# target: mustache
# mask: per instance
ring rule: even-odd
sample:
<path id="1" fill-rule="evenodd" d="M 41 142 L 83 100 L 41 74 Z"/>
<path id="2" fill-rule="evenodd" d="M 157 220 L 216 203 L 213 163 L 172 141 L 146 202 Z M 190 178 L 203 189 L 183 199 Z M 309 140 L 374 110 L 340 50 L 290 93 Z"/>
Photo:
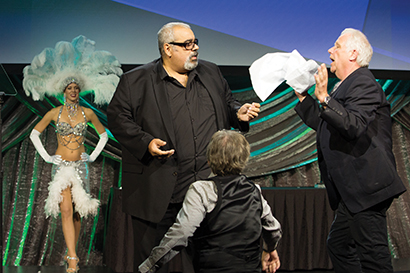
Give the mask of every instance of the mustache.
<path id="1" fill-rule="evenodd" d="M 189 56 L 190 60 L 192 57 L 197 57 L 199 53 L 195 51 L 196 52 L 192 52 Z"/>

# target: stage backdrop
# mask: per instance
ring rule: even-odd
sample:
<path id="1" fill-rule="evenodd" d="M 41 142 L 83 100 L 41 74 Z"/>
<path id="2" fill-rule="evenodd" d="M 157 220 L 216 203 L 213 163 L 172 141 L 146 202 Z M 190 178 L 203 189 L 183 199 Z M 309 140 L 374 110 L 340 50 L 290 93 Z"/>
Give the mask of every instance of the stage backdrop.
<path id="1" fill-rule="evenodd" d="M 61 228 L 61 219 L 45 218 L 43 209 L 50 177 L 51 165 L 44 162 L 36 152 L 28 137 L 31 130 L 47 111 L 60 103 L 55 98 L 48 98 L 41 102 L 35 102 L 25 95 L 21 86 L 23 65 L 9 65 L 5 67 L 18 93 L 15 97 L 6 97 L 1 113 L 2 119 L 2 134 L 3 176 L 2 183 L 3 265 L 61 265 L 66 249 Z M 316 160 L 315 133 L 304 125 L 293 110 L 297 100 L 291 89 L 283 83 L 266 101 L 262 103 L 260 116 L 252 122 L 250 131 L 246 136 L 251 144 L 251 156 L 248 167 L 245 172 L 253 181 L 261 185 L 266 190 L 270 187 L 313 187 L 321 182 Z M 392 106 L 393 130 L 393 147 L 399 173 L 409 191 L 395 201 L 388 213 L 389 240 L 392 258 L 410 258 L 410 252 L 410 192 L 409 181 L 410 173 L 410 80 L 378 78 Z M 82 220 L 82 229 L 78 246 L 78 254 L 82 264 L 91 265 L 103 265 L 103 252 L 110 246 L 105 243 L 109 216 L 112 187 L 121 187 L 121 153 L 118 143 L 111 137 L 100 158 L 90 165 L 91 187 L 92 194 L 100 199 L 102 204 L 97 217 Z M 221 67 L 223 73 L 232 88 L 235 97 L 242 102 L 259 101 L 251 87 L 246 67 Z M 57 143 L 53 126 L 49 126 L 41 136 L 47 150 L 50 154 L 54 153 Z M 91 102 L 91 96 L 82 99 L 80 103 L 95 110 L 102 123 L 106 125 L 106 107 L 95 107 Z M 89 153 L 94 148 L 98 138 L 96 132 L 89 127 L 86 145 Z M 293 266 L 286 263 L 286 256 L 282 256 L 284 270 Z M 332 78 L 329 85 L 335 84 L 338 79 Z M 285 223 L 283 227 L 286 234 L 288 228 Z M 133 67 L 123 66 L 125 71 Z"/>
<path id="2" fill-rule="evenodd" d="M 359 29 L 367 35 L 374 49 L 374 55 L 370 65 L 371 69 L 410 70 L 410 52 L 408 48 L 410 41 L 410 1 L 396 0 L 311 0 L 307 1 L 293 0 L 260 0 L 256 1 L 242 0 L 209 0 L 199 1 L 181 0 L 177 1 L 157 0 L 74 0 L 66 1 L 44 0 L 22 0 L 14 1 L 0 0 L 0 63 L 27 63 L 46 47 L 53 47 L 57 41 L 69 41 L 80 34 L 97 42 L 97 47 L 111 52 L 123 64 L 140 64 L 149 62 L 158 56 L 156 33 L 166 23 L 173 21 L 182 21 L 191 25 L 199 42 L 201 58 L 223 65 L 249 65 L 264 54 L 274 52 L 290 52 L 296 48 L 304 57 L 326 63 L 330 62 L 327 50 L 332 46 L 343 29 L 349 27 Z"/>

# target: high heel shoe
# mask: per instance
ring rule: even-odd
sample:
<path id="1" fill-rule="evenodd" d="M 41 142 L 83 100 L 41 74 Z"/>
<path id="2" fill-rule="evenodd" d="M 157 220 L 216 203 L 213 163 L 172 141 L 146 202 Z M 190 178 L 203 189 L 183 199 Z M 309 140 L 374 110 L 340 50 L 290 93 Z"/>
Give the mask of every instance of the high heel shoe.
<path id="1" fill-rule="evenodd" d="M 79 267 L 78 262 L 79 264 L 79 258 L 77 257 L 72 257 L 68 255 L 67 254 L 64 258 L 66 262 L 66 272 L 70 273 L 74 273 L 78 272 L 80 268 Z M 78 263 L 76 263 L 76 268 L 70 268 L 68 263 L 69 261 L 70 260 L 74 260 Z"/>

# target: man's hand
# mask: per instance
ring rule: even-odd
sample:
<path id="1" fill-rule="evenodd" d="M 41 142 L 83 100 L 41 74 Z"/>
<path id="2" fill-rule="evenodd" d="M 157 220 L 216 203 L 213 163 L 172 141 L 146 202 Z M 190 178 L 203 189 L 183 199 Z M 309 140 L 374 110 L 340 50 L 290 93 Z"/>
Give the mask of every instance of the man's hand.
<path id="1" fill-rule="evenodd" d="M 175 151 L 174 149 L 164 151 L 159 148 L 166 145 L 166 142 L 160 139 L 158 139 L 156 138 L 151 141 L 148 146 L 148 150 L 152 156 L 157 157 L 160 159 L 167 158 L 173 155 Z"/>
<path id="2" fill-rule="evenodd" d="M 316 83 L 315 94 L 316 98 L 318 99 L 321 104 L 324 100 L 328 95 L 327 87 L 328 83 L 328 74 L 327 69 L 325 64 L 322 64 L 318 69 L 317 73 L 314 75 Z"/>
<path id="3" fill-rule="evenodd" d="M 267 252 L 263 251 L 262 256 L 262 271 L 269 272 L 269 273 L 274 272 L 280 267 L 280 260 L 276 250 L 275 250 L 271 252 Z"/>
<path id="4" fill-rule="evenodd" d="M 247 122 L 258 116 L 258 114 L 260 111 L 260 104 L 258 103 L 253 103 L 251 104 L 247 103 L 243 105 L 242 106 L 238 111 L 237 114 L 238 119 L 241 121 Z"/>
<path id="5" fill-rule="evenodd" d="M 302 94 L 296 91 L 294 91 L 294 92 L 298 98 L 301 103 L 304 99 L 305 99 L 308 94 L 308 92 L 306 91 L 302 93 Z"/>

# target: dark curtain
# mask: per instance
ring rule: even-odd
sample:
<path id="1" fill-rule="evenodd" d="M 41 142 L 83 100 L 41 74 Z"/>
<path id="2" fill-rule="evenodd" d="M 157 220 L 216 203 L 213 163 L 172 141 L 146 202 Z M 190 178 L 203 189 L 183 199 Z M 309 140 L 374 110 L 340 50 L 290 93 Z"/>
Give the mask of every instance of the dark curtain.
<path id="1" fill-rule="evenodd" d="M 3 170 L 2 183 L 2 227 L 3 265 L 59 265 L 66 251 L 60 219 L 44 218 L 44 204 L 50 179 L 51 165 L 44 162 L 36 152 L 28 136 L 34 126 L 49 109 L 61 103 L 54 98 L 48 98 L 40 102 L 35 102 L 25 95 L 21 85 L 23 65 L 4 65 L 18 93 L 15 97 L 6 97 L 1 111 L 2 123 L 2 166 Z M 262 105 L 260 116 L 251 123 L 251 130 L 246 136 L 251 145 L 251 157 L 245 173 L 254 181 L 262 186 L 265 192 L 274 187 L 322 187 L 316 159 L 315 133 L 303 124 L 293 109 L 297 101 L 293 92 L 286 84 L 282 84 Z M 388 214 L 389 240 L 393 258 L 410 258 L 410 188 L 409 184 L 410 172 L 410 80 L 390 79 L 379 79 L 392 106 L 393 128 L 393 147 L 399 174 L 409 191 L 393 202 Z M 100 199 L 102 205 L 96 217 L 82 220 L 82 228 L 77 249 L 81 264 L 94 265 L 102 265 L 104 250 L 106 252 L 108 225 L 115 226 L 116 223 L 109 223 L 111 202 L 113 193 L 112 187 L 121 187 L 121 150 L 114 138 L 110 138 L 102 154 L 94 163 L 90 164 L 92 194 Z M 222 71 L 229 83 L 236 98 L 242 102 L 260 101 L 251 87 L 249 75 L 236 72 L 237 67 L 230 70 L 222 67 Z M 49 126 L 41 136 L 46 149 L 51 155 L 56 150 L 57 142 L 53 126 Z M 91 94 L 81 99 L 80 104 L 93 109 L 99 117 L 102 123 L 106 125 L 106 106 L 97 107 L 93 104 Z M 97 133 L 89 126 L 87 135 L 86 148 L 90 153 L 98 141 Z M 311 236 L 327 236 L 322 231 L 305 234 Z M 283 222 L 284 233 L 291 227 Z M 330 87 L 338 81 L 333 77 L 330 81 Z M 285 261 L 287 256 L 282 254 L 281 259 Z M 275 199 L 269 202 L 274 206 Z"/>

